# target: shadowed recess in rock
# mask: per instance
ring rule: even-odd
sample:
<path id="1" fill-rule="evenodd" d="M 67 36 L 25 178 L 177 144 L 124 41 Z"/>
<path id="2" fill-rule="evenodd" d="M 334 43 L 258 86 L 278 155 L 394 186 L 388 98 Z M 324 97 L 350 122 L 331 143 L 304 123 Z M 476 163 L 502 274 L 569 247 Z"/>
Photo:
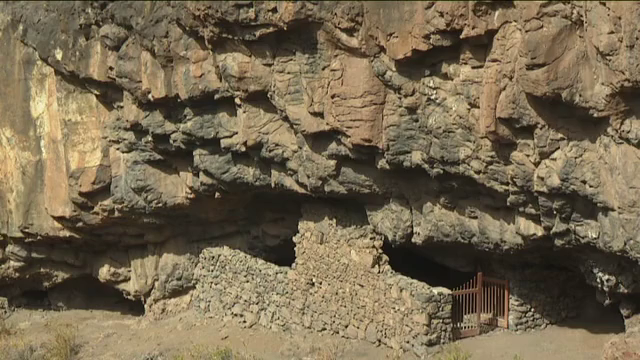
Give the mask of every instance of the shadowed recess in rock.
<path id="1" fill-rule="evenodd" d="M 560 322 L 558 326 L 583 329 L 591 333 L 602 334 L 616 334 L 623 333 L 625 329 L 624 319 L 619 310 L 617 304 L 602 305 L 594 296 L 586 296 L 581 303 L 576 304 L 578 311 L 578 317 Z M 590 287 L 591 292 L 596 290 Z"/>
<path id="2" fill-rule="evenodd" d="M 452 289 L 465 283 L 476 275 L 478 271 L 482 271 L 484 275 L 509 281 L 509 309 L 508 324 L 511 331 L 527 331 L 545 328 L 550 325 L 579 329 L 595 334 L 617 334 L 625 331 L 625 319 L 635 312 L 640 303 L 635 296 L 602 291 L 588 284 L 584 274 L 575 267 L 576 257 L 564 253 L 541 250 L 536 254 L 528 253 L 515 253 L 499 255 L 475 250 L 455 244 L 449 245 L 420 246 L 402 244 L 393 246 L 386 241 L 381 249 L 388 257 L 391 268 L 402 275 L 424 282 L 431 286 L 440 286 Z"/>
<path id="3" fill-rule="evenodd" d="M 393 246 L 389 243 L 385 242 L 382 247 L 383 253 L 389 257 L 389 264 L 394 271 L 406 276 L 426 283 L 431 286 L 439 286 L 451 289 L 459 286 L 474 277 L 475 272 L 460 271 L 436 262 L 421 254 L 415 246 Z"/>
<path id="4" fill-rule="evenodd" d="M 292 239 L 288 238 L 280 241 L 275 245 L 271 246 L 263 246 L 259 249 L 252 251 L 254 249 L 250 249 L 246 252 L 250 255 L 258 257 L 266 261 L 279 266 L 287 267 L 291 267 L 295 261 L 295 245 Z"/>
<path id="5" fill-rule="evenodd" d="M 513 266 L 506 266 L 497 271 L 510 281 L 509 329 L 520 331 L 525 331 L 545 328 L 549 325 L 580 329 L 596 334 L 613 334 L 624 332 L 624 320 L 621 312 L 629 299 L 611 294 L 602 296 L 596 289 L 586 284 L 583 275 L 569 269 L 552 266 L 525 264 Z"/>
<path id="6" fill-rule="evenodd" d="M 90 276 L 80 276 L 82 277 L 72 278 L 67 280 L 58 285 L 47 290 L 26 290 L 19 295 L 11 299 L 10 305 L 17 307 L 41 309 L 70 310 L 76 309 L 83 310 L 98 310 L 116 312 L 129 315 L 140 316 L 144 315 L 144 304 L 140 301 L 136 301 L 128 299 L 118 290 Z"/>

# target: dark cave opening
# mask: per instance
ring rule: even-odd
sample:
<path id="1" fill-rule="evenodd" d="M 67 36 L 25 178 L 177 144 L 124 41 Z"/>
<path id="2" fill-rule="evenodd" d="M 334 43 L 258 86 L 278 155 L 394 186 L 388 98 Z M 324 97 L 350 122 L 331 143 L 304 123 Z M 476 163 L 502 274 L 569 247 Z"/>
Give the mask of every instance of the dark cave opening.
<path id="1" fill-rule="evenodd" d="M 246 236 L 240 236 L 244 240 L 220 243 L 231 247 L 257 258 L 278 266 L 292 268 L 296 258 L 294 237 L 298 231 L 298 225 L 301 216 L 300 209 L 300 200 L 294 196 L 283 195 L 276 198 L 271 195 L 263 193 L 252 194 L 250 202 L 246 207 L 247 225 L 242 231 Z"/>
<path id="2" fill-rule="evenodd" d="M 287 238 L 281 240 L 275 245 L 264 247 L 260 256 L 262 259 L 278 266 L 287 267 L 291 268 L 294 263 L 296 258 L 295 249 L 295 244 L 292 238 Z"/>
<path id="3" fill-rule="evenodd" d="M 552 325 L 563 328 L 580 329 L 593 334 L 617 334 L 625 331 L 624 319 L 618 306 L 620 298 L 605 306 L 598 297 L 596 288 L 588 283 L 583 273 L 573 266 L 573 259 L 568 255 L 562 256 L 558 253 L 538 254 L 530 258 L 524 253 L 518 254 L 494 254 L 478 258 L 483 272 L 508 280 L 510 293 L 509 306 L 509 329 L 518 331 L 540 330 Z"/>
<path id="4" fill-rule="evenodd" d="M 47 291 L 41 290 L 30 289 L 22 292 L 17 296 L 11 297 L 9 299 L 9 306 L 17 308 L 38 309 L 46 309 L 50 307 L 50 304 Z"/>
<path id="5" fill-rule="evenodd" d="M 475 276 L 477 272 L 461 271 L 437 262 L 424 255 L 416 246 L 405 246 L 407 245 L 394 246 L 388 242 L 384 242 L 382 249 L 384 253 L 389 259 L 389 264 L 393 270 L 402 275 L 426 283 L 431 286 L 436 287 L 443 287 L 452 289 L 463 284 Z"/>
<path id="6" fill-rule="evenodd" d="M 636 301 L 627 295 L 613 294 L 605 295 L 608 299 L 611 295 L 611 301 L 604 301 L 602 297 L 604 293 L 588 282 L 583 271 L 577 264 L 581 261 L 573 254 L 562 251 L 544 251 L 534 254 L 522 253 L 494 255 L 481 258 L 482 267 L 499 274 L 510 282 L 510 329 L 515 330 L 531 330 L 532 325 L 553 325 L 566 328 L 581 329 L 593 334 L 617 334 L 625 331 L 625 323 L 619 306 L 621 301 Z"/>
<path id="7" fill-rule="evenodd" d="M 598 301 L 595 295 L 596 289 L 589 286 L 589 291 L 588 295 L 584 297 L 582 303 L 576 304 L 576 316 L 564 320 L 559 322 L 558 326 L 570 328 L 576 328 L 583 329 L 591 333 L 598 334 L 617 334 L 625 332 L 625 324 L 624 319 L 620 311 L 617 303 L 605 305 Z"/>
<path id="8" fill-rule="evenodd" d="M 82 276 L 75 278 L 71 278 L 52 288 L 48 292 L 49 299 L 53 308 L 95 310 L 100 310 L 116 312 L 129 315 L 139 316 L 144 315 L 144 303 L 140 300 L 132 300 L 127 298 L 118 290 L 106 284 L 91 276 Z"/>
<path id="9" fill-rule="evenodd" d="M 142 300 L 132 300 L 127 298 L 118 290 L 104 283 L 93 277 L 87 275 L 69 279 L 47 290 L 25 290 L 18 295 L 10 299 L 10 306 L 18 308 L 56 310 L 101 310 L 135 316 L 142 316 L 146 312 Z"/>
<path id="10" fill-rule="evenodd" d="M 389 259 L 389 264 L 394 271 L 402 275 L 431 285 L 454 289 L 470 280 L 481 270 L 485 276 L 508 280 L 510 290 L 508 324 L 511 331 L 526 331 L 544 328 L 550 324 L 560 327 L 580 329 L 596 334 L 617 334 L 625 331 L 624 319 L 619 308 L 619 303 L 623 297 L 611 295 L 615 299 L 605 306 L 596 294 L 596 289 L 588 284 L 581 272 L 567 264 L 571 263 L 565 257 L 565 263 L 558 262 L 556 256 L 536 256 L 530 258 L 520 254 L 498 254 L 479 251 L 463 247 L 438 245 L 423 247 L 410 244 L 393 245 L 385 241 L 382 250 Z M 627 296 L 626 302 L 632 301 L 640 307 L 640 302 Z"/>

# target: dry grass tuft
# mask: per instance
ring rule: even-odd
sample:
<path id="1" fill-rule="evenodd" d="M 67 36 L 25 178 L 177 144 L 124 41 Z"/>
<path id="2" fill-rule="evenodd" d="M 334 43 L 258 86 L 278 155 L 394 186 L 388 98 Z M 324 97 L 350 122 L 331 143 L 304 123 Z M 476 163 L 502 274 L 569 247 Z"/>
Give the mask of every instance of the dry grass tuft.
<path id="1" fill-rule="evenodd" d="M 0 319 L 0 340 L 2 340 L 14 335 L 15 331 L 14 330 L 5 320 L 6 319 Z"/>
<path id="2" fill-rule="evenodd" d="M 0 343 L 0 352 L 3 354 L 1 359 L 10 360 L 37 360 L 44 359 L 38 345 L 24 341 L 22 338 L 17 337 L 11 339 L 5 338 Z"/>
<path id="3" fill-rule="evenodd" d="M 341 358 L 343 351 L 339 344 L 332 342 L 320 348 L 315 350 L 311 357 L 314 360 L 337 360 Z"/>
<path id="4" fill-rule="evenodd" d="M 235 352 L 228 347 L 220 348 L 221 347 L 212 348 L 202 345 L 195 345 L 192 347 L 183 351 L 179 354 L 174 356 L 171 360 L 260 360 L 259 358 L 253 355 L 247 355 L 249 354 Z"/>
<path id="5" fill-rule="evenodd" d="M 72 360 L 76 358 L 79 348 L 76 335 L 76 330 L 69 326 L 59 326 L 53 329 L 52 328 L 53 336 L 44 343 L 39 343 L 25 340 L 23 334 L 15 330 L 5 322 L 3 320 L 0 324 L 0 358 L 3 360 Z"/>
<path id="6" fill-rule="evenodd" d="M 437 355 L 436 360 L 467 360 L 471 359 L 472 355 L 468 352 L 462 349 L 459 345 L 455 344 L 449 344 L 442 348 L 444 349 Z"/>
<path id="7" fill-rule="evenodd" d="M 389 360 L 400 360 L 404 354 L 404 351 L 400 349 L 396 349 L 398 350 L 393 350 L 389 353 L 386 355 L 386 359 Z"/>
<path id="8" fill-rule="evenodd" d="M 77 330 L 73 326 L 63 325 L 54 329 L 53 339 L 48 343 L 45 346 L 47 350 L 47 360 L 71 360 L 75 358 L 79 350 L 79 345 L 77 339 Z"/>
<path id="9" fill-rule="evenodd" d="M 32 344 L 27 343 L 20 336 L 16 336 L 17 332 L 3 318 L 0 322 L 0 352 L 2 355 L 2 359 L 11 360 L 31 360 L 36 359 L 36 355 L 38 347 Z"/>

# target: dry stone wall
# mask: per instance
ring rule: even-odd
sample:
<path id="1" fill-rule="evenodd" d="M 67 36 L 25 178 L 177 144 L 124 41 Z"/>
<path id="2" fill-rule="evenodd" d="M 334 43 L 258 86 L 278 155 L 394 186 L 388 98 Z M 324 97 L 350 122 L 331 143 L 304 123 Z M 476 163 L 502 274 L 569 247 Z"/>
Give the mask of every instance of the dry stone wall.
<path id="1" fill-rule="evenodd" d="M 509 329 L 519 332 L 528 330 L 543 329 L 551 324 L 555 324 L 569 318 L 574 318 L 580 314 L 580 307 L 584 300 L 589 295 L 593 298 L 595 292 L 589 293 L 582 282 L 573 275 L 558 271 L 546 271 L 542 269 L 533 269 L 510 274 L 510 286 Z"/>
<path id="2" fill-rule="evenodd" d="M 428 346 L 451 341 L 451 293 L 448 289 L 431 287 L 426 284 L 397 274 L 388 267 L 386 256 L 381 252 L 382 238 L 374 233 L 369 226 L 342 223 L 349 215 L 336 209 L 329 211 L 321 207 L 307 207 L 299 226 L 299 234 L 295 236 L 297 258 L 292 268 L 278 266 L 226 246 L 206 248 L 202 251 L 196 271 L 197 285 L 194 297 L 194 306 L 204 313 L 229 321 L 235 321 L 248 327 L 257 325 L 276 330 L 292 330 L 307 329 L 383 344 L 394 348 L 414 351 L 418 356 L 426 353 Z"/>

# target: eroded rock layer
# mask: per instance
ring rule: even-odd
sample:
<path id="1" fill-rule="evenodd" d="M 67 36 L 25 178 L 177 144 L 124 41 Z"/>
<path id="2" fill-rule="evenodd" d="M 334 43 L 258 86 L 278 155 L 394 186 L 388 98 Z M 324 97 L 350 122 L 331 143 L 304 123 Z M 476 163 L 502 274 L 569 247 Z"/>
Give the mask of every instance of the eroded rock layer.
<path id="1" fill-rule="evenodd" d="M 353 304 L 339 291 L 363 285 L 362 295 L 406 281 L 387 267 L 382 245 L 409 246 L 433 260 L 465 269 L 478 259 L 562 265 L 611 298 L 620 299 L 640 293 L 640 192 L 640 106 L 635 97 L 640 93 L 639 4 L 634 2 L 184 2 L 95 2 L 0 3 L 1 88 L 0 109 L 0 231 L 2 238 L 0 285 L 8 297 L 29 289 L 47 289 L 75 276 L 91 275 L 159 313 L 187 305 L 214 273 L 229 282 L 230 275 L 208 267 L 210 262 L 245 256 L 260 272 L 262 259 L 280 266 L 293 263 L 292 269 L 273 270 L 277 274 L 294 274 L 275 287 L 310 276 L 326 282 L 319 292 L 305 295 L 308 302 L 326 302 L 325 295 Z M 448 329 L 436 335 L 416 326 L 414 348 L 449 338 Z M 349 208 L 344 218 L 358 218 L 355 224 L 326 228 L 335 208 Z M 375 340 L 402 341 L 388 335 L 403 327 L 378 322 Z M 328 317 L 321 329 L 345 334 L 358 332 Z M 472 256 L 464 260 L 431 248 L 465 248 Z M 374 315 L 379 304 L 360 304 L 353 317 Z M 343 254 L 351 254 L 345 269 L 323 258 Z M 388 285 L 366 285 L 372 275 L 393 277 Z M 324 210 L 309 216 L 310 203 Z M 373 338 L 368 325 L 358 331 Z M 415 316 L 407 308 L 400 318 Z"/>

